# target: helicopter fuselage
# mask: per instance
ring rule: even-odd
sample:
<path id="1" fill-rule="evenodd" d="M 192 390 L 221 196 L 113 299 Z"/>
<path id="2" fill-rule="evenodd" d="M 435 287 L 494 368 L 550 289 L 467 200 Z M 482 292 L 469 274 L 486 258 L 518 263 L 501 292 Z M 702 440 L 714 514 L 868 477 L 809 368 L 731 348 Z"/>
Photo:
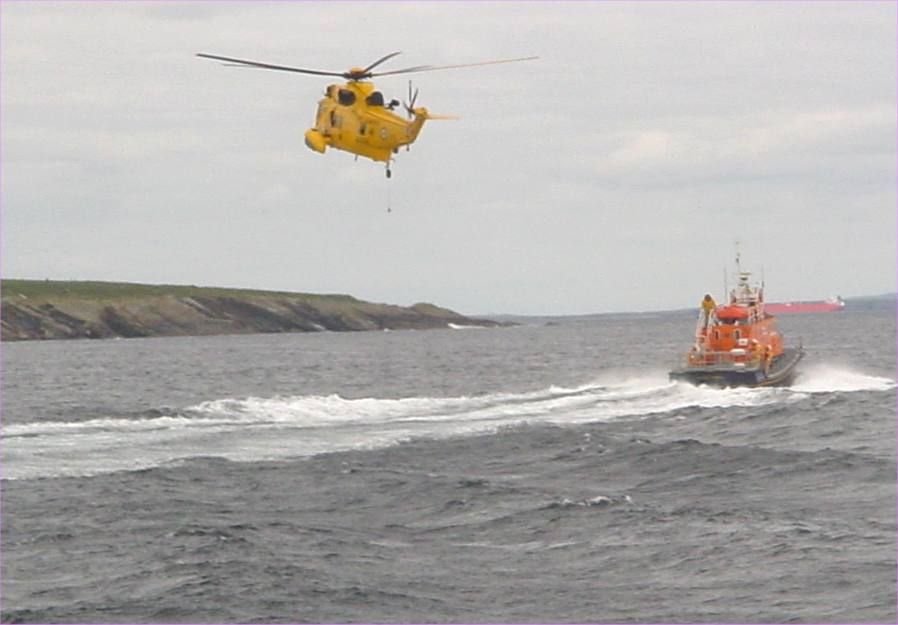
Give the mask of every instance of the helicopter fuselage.
<path id="1" fill-rule="evenodd" d="M 428 116 L 425 108 L 412 109 L 413 119 L 405 119 L 391 111 L 399 102 L 386 103 L 382 95 L 371 82 L 351 81 L 344 84 L 333 84 L 328 86 L 324 97 L 319 101 L 314 127 L 305 132 L 305 143 L 310 149 L 322 153 L 329 147 L 345 151 L 374 160 L 388 163 L 399 147 L 411 144 L 415 141 Z"/>

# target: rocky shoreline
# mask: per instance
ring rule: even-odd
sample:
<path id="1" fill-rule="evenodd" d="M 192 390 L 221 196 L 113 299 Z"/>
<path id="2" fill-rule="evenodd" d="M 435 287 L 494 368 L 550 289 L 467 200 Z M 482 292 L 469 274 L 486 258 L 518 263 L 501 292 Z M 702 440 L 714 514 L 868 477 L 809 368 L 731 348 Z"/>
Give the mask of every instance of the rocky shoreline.
<path id="1" fill-rule="evenodd" d="M 199 287 L 144 285 L 127 283 L 2 280 L 2 341 L 66 339 L 90 339 L 265 333 L 423 329 L 433 329 L 457 326 L 497 326 L 495 321 L 468 318 L 453 311 L 423 302 L 407 307 L 362 301 L 347 295 L 321 295 Z"/>

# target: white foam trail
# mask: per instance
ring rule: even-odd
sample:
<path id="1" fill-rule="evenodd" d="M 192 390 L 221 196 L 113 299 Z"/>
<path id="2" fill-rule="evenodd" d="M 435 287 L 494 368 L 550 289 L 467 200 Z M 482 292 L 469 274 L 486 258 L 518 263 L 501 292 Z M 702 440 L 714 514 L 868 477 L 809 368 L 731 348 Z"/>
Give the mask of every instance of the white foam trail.
<path id="1" fill-rule="evenodd" d="M 812 393 L 875 391 L 886 391 L 895 389 L 898 385 L 894 379 L 869 375 L 830 365 L 820 364 L 800 369 L 792 389 L 798 392 Z"/>
<path id="2" fill-rule="evenodd" d="M 608 377 L 572 388 L 554 386 L 526 393 L 499 393 L 473 397 L 343 398 L 338 395 L 230 398 L 208 401 L 185 409 L 178 415 L 141 419 L 108 417 L 79 422 L 45 422 L 5 425 L 4 429 L 2 476 L 7 479 L 84 475 L 152 467 L 200 456 L 215 456 L 237 461 L 276 460 L 344 450 L 378 448 L 416 437 L 436 438 L 494 431 L 502 427 L 530 423 L 576 424 L 663 414 L 691 407 L 718 408 L 741 407 L 800 401 L 810 393 L 893 390 L 895 381 L 833 368 L 811 368 L 793 389 L 721 389 L 668 381 L 665 374 Z"/>

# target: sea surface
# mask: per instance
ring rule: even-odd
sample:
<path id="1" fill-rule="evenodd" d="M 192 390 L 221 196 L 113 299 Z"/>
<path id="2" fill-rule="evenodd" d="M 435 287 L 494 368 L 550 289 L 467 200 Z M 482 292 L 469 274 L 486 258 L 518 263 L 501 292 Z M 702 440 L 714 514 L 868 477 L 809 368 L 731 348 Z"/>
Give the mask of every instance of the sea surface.
<path id="1" fill-rule="evenodd" d="M 269 335 L 11 343 L 3 344 L 2 507 L 2 621 L 36 623 L 345 623 L 550 623 L 896 623 L 896 317 L 891 305 L 883 309 L 781 317 L 780 326 L 792 343 L 801 339 L 808 353 L 791 388 L 715 389 L 669 382 L 665 373 L 689 346 L 695 319 L 685 314 L 614 316 L 494 329 Z"/>

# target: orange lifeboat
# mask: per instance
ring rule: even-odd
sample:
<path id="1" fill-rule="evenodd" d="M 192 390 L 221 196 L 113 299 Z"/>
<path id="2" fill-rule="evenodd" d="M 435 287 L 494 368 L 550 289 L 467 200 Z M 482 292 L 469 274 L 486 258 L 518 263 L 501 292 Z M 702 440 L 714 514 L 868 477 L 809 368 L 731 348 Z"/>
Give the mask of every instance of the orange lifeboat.
<path id="1" fill-rule="evenodd" d="M 708 294 L 702 304 L 696 329 L 694 345 L 685 357 L 685 363 L 670 372 L 670 378 L 698 384 L 709 384 L 719 386 L 763 386 L 788 384 L 794 376 L 796 366 L 805 353 L 800 344 L 797 348 L 785 348 L 782 334 L 777 330 L 775 317 L 765 311 L 762 288 L 749 284 L 750 273 L 738 271 L 738 285 L 729 293 L 729 304 L 717 306 Z"/>

